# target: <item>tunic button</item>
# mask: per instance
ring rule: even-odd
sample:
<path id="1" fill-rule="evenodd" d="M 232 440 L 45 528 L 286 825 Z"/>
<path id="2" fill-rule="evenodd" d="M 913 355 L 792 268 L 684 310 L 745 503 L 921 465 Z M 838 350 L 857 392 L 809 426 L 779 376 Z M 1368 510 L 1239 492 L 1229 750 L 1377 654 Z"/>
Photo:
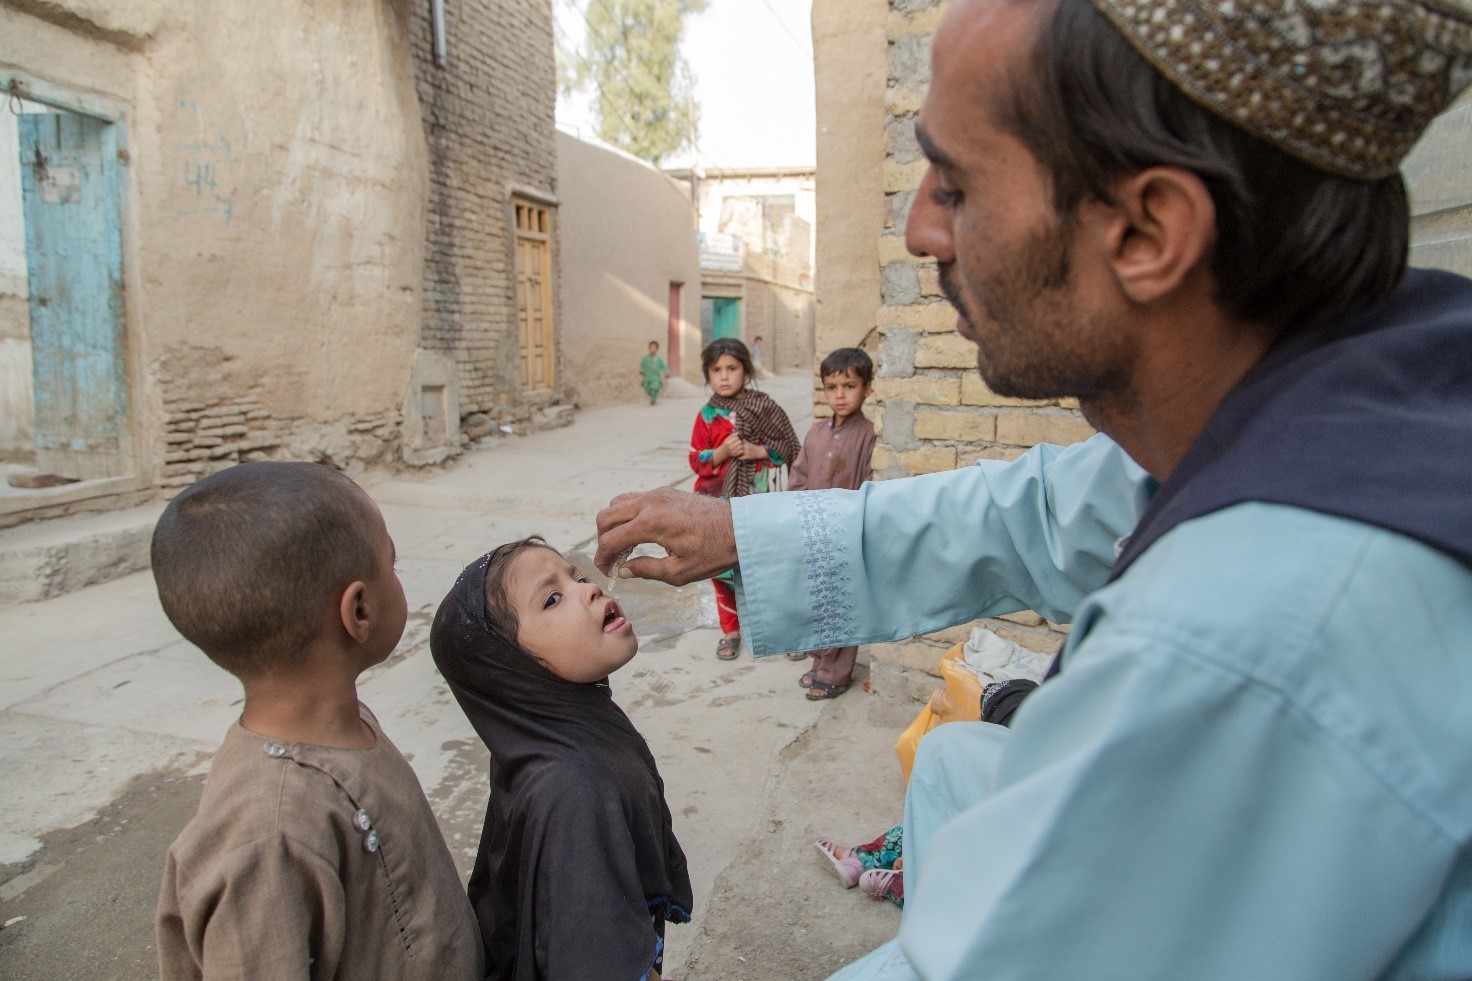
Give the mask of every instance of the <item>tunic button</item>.
<path id="1" fill-rule="evenodd" d="M 359 829 L 363 831 L 369 831 L 372 827 L 371 819 L 366 810 L 360 809 L 355 813 L 354 820 Z"/>
<path id="2" fill-rule="evenodd" d="M 376 831 L 369 831 L 364 840 L 364 847 L 367 852 L 374 853 L 379 849 L 379 839 Z"/>
<path id="3" fill-rule="evenodd" d="M 263 750 L 265 754 L 273 758 L 279 758 L 284 757 L 287 753 L 287 747 L 283 744 L 279 742 L 269 742 L 263 745 Z"/>

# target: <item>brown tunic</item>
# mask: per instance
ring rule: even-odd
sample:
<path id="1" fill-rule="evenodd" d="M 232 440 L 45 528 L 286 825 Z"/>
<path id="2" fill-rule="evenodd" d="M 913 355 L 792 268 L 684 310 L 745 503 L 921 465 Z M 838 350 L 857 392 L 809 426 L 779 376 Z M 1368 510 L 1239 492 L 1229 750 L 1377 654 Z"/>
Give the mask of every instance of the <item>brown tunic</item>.
<path id="1" fill-rule="evenodd" d="M 788 483 L 788 490 L 857 489 L 872 477 L 871 458 L 876 439 L 872 423 L 860 410 L 839 425 L 835 425 L 836 417 L 815 422 L 805 438 L 802 450 L 791 468 Z"/>
<path id="2" fill-rule="evenodd" d="M 790 471 L 788 490 L 857 489 L 873 476 L 871 458 L 876 439 L 872 423 L 863 415 L 862 409 L 839 424 L 835 417 L 815 422 L 806 436 L 802 450 Z M 850 685 L 858 648 L 855 646 L 817 650 L 810 653 L 813 679 L 825 685 L 844 687 Z"/>
<path id="3" fill-rule="evenodd" d="M 209 978 L 477 979 L 483 976 L 483 951 L 474 916 L 433 814 L 412 769 L 364 707 L 362 716 L 377 737 L 374 748 L 355 750 L 276 742 L 234 725 L 213 762 L 199 809 L 168 851 L 157 916 L 161 976 L 164 980 Z"/>

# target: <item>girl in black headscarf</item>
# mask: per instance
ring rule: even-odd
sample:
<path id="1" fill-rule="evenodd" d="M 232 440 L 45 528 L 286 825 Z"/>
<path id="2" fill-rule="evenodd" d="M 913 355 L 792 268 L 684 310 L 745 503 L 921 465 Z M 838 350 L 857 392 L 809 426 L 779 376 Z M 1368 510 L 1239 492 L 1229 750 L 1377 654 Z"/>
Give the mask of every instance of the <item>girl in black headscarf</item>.
<path id="1" fill-rule="evenodd" d="M 492 756 L 490 800 L 469 890 L 487 952 L 487 978 L 510 981 L 660 978 L 665 922 L 689 922 L 692 894 L 685 858 L 674 835 L 659 773 L 645 741 L 611 697 L 607 676 L 633 657 L 638 641 L 618 605 L 539 537 L 506 544 L 466 567 L 439 608 L 430 638 L 434 661 Z"/>

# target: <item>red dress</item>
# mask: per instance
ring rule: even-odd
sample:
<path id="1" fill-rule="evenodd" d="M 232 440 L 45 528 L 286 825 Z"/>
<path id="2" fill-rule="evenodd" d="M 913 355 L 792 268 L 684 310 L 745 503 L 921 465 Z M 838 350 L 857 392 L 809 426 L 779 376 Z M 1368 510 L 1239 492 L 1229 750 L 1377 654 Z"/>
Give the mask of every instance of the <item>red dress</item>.
<path id="1" fill-rule="evenodd" d="M 692 433 L 689 455 L 689 465 L 696 475 L 694 490 L 699 493 L 717 497 L 721 496 L 728 460 L 717 465 L 711 462 L 714 450 L 735 431 L 727 411 L 713 408 L 707 405 L 697 414 Z"/>
<path id="2" fill-rule="evenodd" d="M 706 404 L 697 414 L 693 429 L 689 454 L 689 463 L 696 476 L 694 491 L 711 496 L 722 496 L 726 470 L 731 461 L 727 459 L 718 465 L 712 463 L 714 450 L 735 431 L 730 418 L 731 410 Z M 768 459 L 754 461 L 753 486 L 737 490 L 732 497 L 770 489 L 772 476 L 777 469 L 789 463 L 773 445 L 761 443 L 768 451 Z"/>

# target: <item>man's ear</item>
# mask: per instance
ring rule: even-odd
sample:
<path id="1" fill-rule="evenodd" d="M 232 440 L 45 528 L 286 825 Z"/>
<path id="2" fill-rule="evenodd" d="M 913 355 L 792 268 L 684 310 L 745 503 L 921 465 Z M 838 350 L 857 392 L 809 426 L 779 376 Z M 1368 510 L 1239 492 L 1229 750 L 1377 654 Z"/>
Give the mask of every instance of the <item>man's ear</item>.
<path id="1" fill-rule="evenodd" d="M 1208 258 L 1216 240 L 1216 207 L 1207 186 L 1197 175 L 1180 167 L 1158 166 L 1122 178 L 1116 183 L 1108 243 L 1109 255 L 1122 292 L 1136 303 L 1147 304 L 1158 301 L 1177 290 Z"/>
<path id="2" fill-rule="evenodd" d="M 354 581 L 344 591 L 339 602 L 339 615 L 342 625 L 349 637 L 359 643 L 366 641 L 369 633 L 370 613 L 366 585 L 361 581 Z"/>

